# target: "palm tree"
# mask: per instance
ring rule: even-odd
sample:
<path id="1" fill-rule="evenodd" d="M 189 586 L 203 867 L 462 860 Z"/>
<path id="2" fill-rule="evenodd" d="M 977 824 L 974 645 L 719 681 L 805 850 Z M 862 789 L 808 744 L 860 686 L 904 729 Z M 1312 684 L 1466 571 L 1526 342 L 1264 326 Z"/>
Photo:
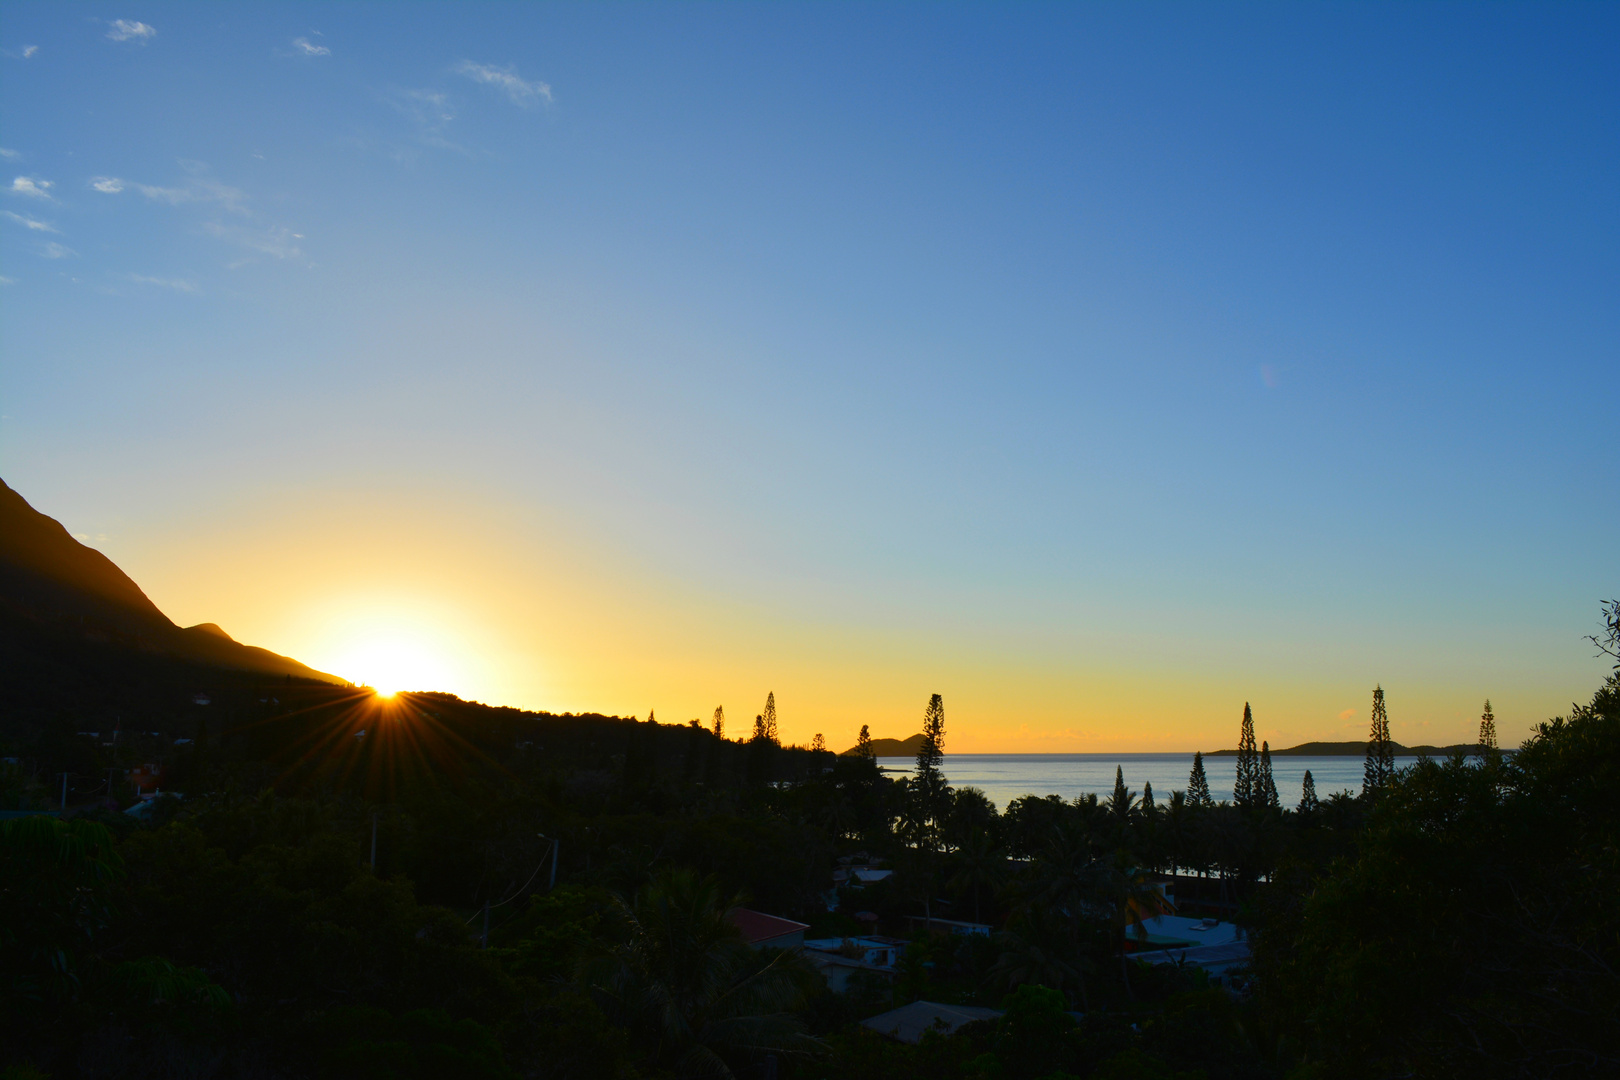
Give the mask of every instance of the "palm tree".
<path id="1" fill-rule="evenodd" d="M 857 824 L 856 808 L 845 791 L 840 787 L 832 787 L 820 807 L 819 818 L 821 824 L 830 831 L 835 839 L 841 840 L 848 835 Z"/>
<path id="2" fill-rule="evenodd" d="M 1000 821 L 994 804 L 981 789 L 970 786 L 952 789 L 950 807 L 943 823 L 942 835 L 947 851 L 963 846 L 974 832 L 982 831 L 994 834 L 999 832 Z"/>
<path id="3" fill-rule="evenodd" d="M 1030 867 L 1027 894 L 1023 905 L 1025 909 L 1041 906 L 1078 918 L 1090 912 L 1098 874 L 1107 869 L 1092 857 L 1088 835 L 1071 821 L 1052 827 L 1045 844 Z"/>
<path id="4" fill-rule="evenodd" d="M 974 921 L 981 921 L 980 895 L 982 887 L 995 891 L 1006 879 L 1006 851 L 998 845 L 990 834 L 981 830 L 973 830 L 954 855 L 956 870 L 948 883 L 954 888 L 972 890 L 974 901 Z"/>
<path id="5" fill-rule="evenodd" d="M 1193 810 L 1184 791 L 1173 790 L 1162 814 L 1173 877 L 1178 875 L 1180 865 L 1184 862 L 1192 826 L 1191 822 Z"/>
<path id="6" fill-rule="evenodd" d="M 1072 819 L 1052 827 L 1043 846 L 1020 884 L 1021 897 L 1016 907 L 1018 931 L 1005 940 L 1003 960 L 998 962 L 998 971 L 1009 980 L 1013 970 L 1021 972 L 1061 960 L 1074 970 L 1072 978 L 1083 998 L 1087 992 L 1080 972 L 1084 963 L 1082 941 L 1090 930 L 1105 925 L 1114 913 L 1109 885 L 1113 872 L 1112 866 L 1093 857 L 1088 832 L 1083 825 Z M 1022 981 L 1041 981 L 1031 976 Z M 1043 984 L 1056 987 L 1059 983 L 1047 982 Z"/>
<path id="7" fill-rule="evenodd" d="M 1125 946 L 1130 933 L 1133 929 L 1141 939 L 1147 937 L 1143 921 L 1163 914 L 1169 910 L 1161 893 L 1140 868 L 1128 868 L 1122 865 L 1116 865 L 1115 872 L 1105 883 L 1114 905 L 1113 927 L 1116 947 L 1121 961 L 1121 973 L 1128 993 L 1132 993 L 1128 972 L 1129 968 Z"/>
<path id="8" fill-rule="evenodd" d="M 734 1078 L 734 1065 L 766 1053 L 807 1055 L 822 1048 L 791 1013 L 802 1003 L 806 981 L 815 977 L 792 950 L 771 955 L 750 949 L 729 916 L 741 898 L 724 896 L 716 879 L 674 869 L 653 881 L 631 902 L 618 897 L 615 907 L 628 932 L 625 940 L 587 963 L 584 979 L 610 1016 L 643 1038 L 652 1063 L 678 1077 Z"/>
<path id="9" fill-rule="evenodd" d="M 989 972 L 991 980 L 1011 990 L 1022 984 L 1031 983 L 1062 991 L 1071 987 L 1078 991 L 1084 1008 L 1089 1012 L 1089 1001 L 1084 976 L 1092 967 L 1074 940 L 1072 919 L 1065 919 L 1051 909 L 1037 907 L 1030 910 L 1014 922 L 1012 929 L 996 936 L 1002 952 Z"/>

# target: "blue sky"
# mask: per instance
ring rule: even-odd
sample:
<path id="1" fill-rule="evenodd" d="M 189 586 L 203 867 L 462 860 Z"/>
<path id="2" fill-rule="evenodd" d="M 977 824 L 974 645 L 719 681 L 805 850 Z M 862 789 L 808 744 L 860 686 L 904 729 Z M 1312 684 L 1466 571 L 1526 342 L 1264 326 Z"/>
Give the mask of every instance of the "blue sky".
<path id="1" fill-rule="evenodd" d="M 791 724 L 908 728 L 937 689 L 976 749 L 1188 748 L 1222 740 L 1248 697 L 1281 741 L 1362 728 L 1372 683 L 1391 690 L 1392 717 L 1463 739 L 1486 695 L 1517 730 L 1586 694 L 1603 670 L 1579 639 L 1620 584 L 1620 473 L 1612 438 L 1620 389 L 1620 12 L 1610 5 L 11 5 L 0 28 L 1 272 L 0 468 L 8 483 L 120 561 L 167 611 L 336 669 L 344 644 L 321 636 L 321 597 L 432 593 L 411 613 L 377 617 L 421 651 L 450 648 L 415 621 L 479 627 L 491 643 L 442 669 L 453 690 L 533 706 L 689 715 L 775 687 Z M 311 570 L 311 536 L 351 553 Z"/>

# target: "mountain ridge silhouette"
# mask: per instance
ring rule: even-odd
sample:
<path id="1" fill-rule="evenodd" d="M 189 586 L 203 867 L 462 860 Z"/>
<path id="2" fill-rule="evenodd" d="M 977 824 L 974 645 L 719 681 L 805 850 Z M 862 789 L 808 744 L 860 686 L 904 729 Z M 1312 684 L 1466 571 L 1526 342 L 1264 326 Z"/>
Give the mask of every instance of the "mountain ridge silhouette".
<path id="1" fill-rule="evenodd" d="M 20 625 L 94 644 L 126 648 L 220 668 L 342 684 L 345 680 L 264 648 L 238 643 L 214 622 L 183 628 L 168 618 L 129 576 L 104 554 L 75 540 L 61 523 L 37 510 L 0 478 L 0 608 Z"/>

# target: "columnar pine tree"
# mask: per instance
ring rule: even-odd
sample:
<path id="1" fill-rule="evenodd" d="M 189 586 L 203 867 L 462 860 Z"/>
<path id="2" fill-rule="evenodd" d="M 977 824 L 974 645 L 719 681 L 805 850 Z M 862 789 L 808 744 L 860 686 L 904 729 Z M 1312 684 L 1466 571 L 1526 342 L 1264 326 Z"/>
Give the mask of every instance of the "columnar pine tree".
<path id="1" fill-rule="evenodd" d="M 918 802 L 915 813 L 917 821 L 921 824 L 937 825 L 948 808 L 949 791 L 941 767 L 943 759 L 944 719 L 942 696 L 936 693 L 932 695 L 926 710 L 923 725 L 923 739 L 918 749 L 912 790 Z"/>
<path id="2" fill-rule="evenodd" d="M 1187 798 L 1191 805 L 1206 808 L 1214 805 L 1200 751 L 1195 753 L 1194 761 L 1190 775 Z"/>
<path id="3" fill-rule="evenodd" d="M 649 724 L 655 723 L 655 710 L 650 709 L 648 718 L 646 722 Z"/>
<path id="4" fill-rule="evenodd" d="M 936 693 L 932 695 L 925 712 L 923 724 L 923 740 L 919 747 L 916 763 L 916 774 L 918 779 L 931 779 L 939 775 L 943 756 L 944 718 L 942 696 Z"/>
<path id="5" fill-rule="evenodd" d="M 1391 730 L 1381 686 L 1375 687 L 1375 707 L 1381 719 L 1380 763 L 1385 786 L 1393 781 L 1395 773 L 1394 756 L 1394 742 L 1391 736 Z"/>
<path id="6" fill-rule="evenodd" d="M 1273 776 L 1269 747 L 1269 742 L 1263 742 L 1260 753 L 1257 788 L 1258 801 L 1268 809 L 1277 809 L 1281 805 Z"/>
<path id="7" fill-rule="evenodd" d="M 1237 759 L 1234 798 L 1238 805 L 1247 808 L 1257 805 L 1264 799 L 1260 788 L 1259 765 L 1255 742 L 1253 720 L 1250 705 L 1246 701 L 1242 722 Z"/>
<path id="8" fill-rule="evenodd" d="M 1306 770 L 1302 781 L 1302 796 L 1298 808 L 1300 814 L 1313 814 L 1319 807 L 1319 803 L 1315 789 L 1314 780 L 1310 770 Z"/>
<path id="9" fill-rule="evenodd" d="M 863 724 L 859 732 L 855 749 L 858 756 L 866 758 L 875 758 L 875 753 L 873 747 L 868 725 Z"/>
<path id="10" fill-rule="evenodd" d="M 812 739 L 811 750 L 817 754 L 825 750 L 825 739 L 821 733 L 815 733 Z"/>
<path id="11" fill-rule="evenodd" d="M 1380 685 L 1375 688 L 1369 739 L 1364 768 L 1364 780 L 1362 792 L 1364 797 L 1375 797 L 1392 781 L 1394 774 L 1394 755 L 1383 691 Z"/>
<path id="12" fill-rule="evenodd" d="M 779 743 L 776 705 L 774 699 L 774 692 L 768 692 L 767 700 L 761 719 L 764 737 L 772 743 Z"/>
<path id="13" fill-rule="evenodd" d="M 1141 804 L 1141 812 L 1146 815 L 1151 815 L 1155 813 L 1157 809 L 1154 798 L 1153 790 L 1150 782 L 1145 782 L 1144 787 Z"/>
<path id="14" fill-rule="evenodd" d="M 725 722 L 723 706 L 717 706 L 714 711 L 713 718 L 713 730 L 716 738 L 723 739 Z"/>
<path id="15" fill-rule="evenodd" d="M 1116 777 L 1113 793 L 1105 805 L 1107 809 L 1114 817 L 1118 826 L 1123 826 L 1130 822 L 1136 815 L 1135 797 L 1127 787 L 1123 778 L 1122 766 L 1116 766 Z"/>
<path id="16" fill-rule="evenodd" d="M 1482 749 L 1488 751 L 1493 751 L 1498 749 L 1497 737 L 1492 708 L 1488 698 L 1484 704 L 1484 710 L 1481 717 L 1479 737 L 1479 743 Z"/>

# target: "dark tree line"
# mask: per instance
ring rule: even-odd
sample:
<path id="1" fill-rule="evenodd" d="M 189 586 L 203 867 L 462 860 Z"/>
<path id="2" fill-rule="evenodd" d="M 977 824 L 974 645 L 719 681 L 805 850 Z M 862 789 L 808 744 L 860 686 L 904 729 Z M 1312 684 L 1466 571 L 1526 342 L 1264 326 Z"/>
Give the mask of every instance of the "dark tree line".
<path id="1" fill-rule="evenodd" d="M 141 732 L 112 747 L 36 701 L 29 724 L 12 723 L 0 797 L 10 809 L 54 800 L 44 780 L 66 771 L 81 798 L 70 821 L 37 816 L 0 822 L 0 1053 L 15 1077 L 510 1077 L 636 1076 L 1048 1078 L 1053 1077 L 1502 1077 L 1612 1074 L 1620 957 L 1606 907 L 1620 876 L 1620 676 L 1610 678 L 1588 703 L 1542 725 L 1515 754 L 1497 750 L 1487 705 L 1478 754 L 1393 770 L 1382 691 L 1375 692 L 1366 791 L 1319 798 L 1308 774 L 1298 807 L 1279 806 L 1268 750 L 1243 712 L 1238 798 L 1217 803 L 1197 754 L 1184 791 L 1136 790 L 1120 768 L 1111 791 L 1074 798 L 1027 796 L 999 809 L 978 789 L 949 785 L 944 700 L 935 694 L 922 710 L 923 743 L 910 776 L 883 775 L 863 728 L 853 754 L 779 745 L 773 694 L 745 740 L 726 740 L 720 708 L 710 724 L 526 713 L 426 694 L 384 703 L 341 687 L 219 679 L 205 707 L 176 691 L 197 677 L 147 685 Z M 879 930 L 910 940 L 893 980 L 863 976 L 836 996 L 797 953 L 746 949 L 726 913 L 739 903 L 810 924 L 811 935 L 838 938 Z M 1237 919 L 1254 941 L 1254 966 L 1218 989 L 1193 970 L 1134 962 L 1134 938 L 1169 883 L 1183 912 Z M 916 999 L 996 1006 L 1006 1015 L 912 1047 L 886 1042 L 853 1021 Z M 91 805 L 108 768 L 151 757 L 186 799 L 157 799 L 145 820 Z M 892 869 L 886 880 L 832 891 L 834 866 Z M 949 934 L 943 920 L 986 924 L 989 934 Z M 116 692 L 86 693 L 118 710 Z"/>

